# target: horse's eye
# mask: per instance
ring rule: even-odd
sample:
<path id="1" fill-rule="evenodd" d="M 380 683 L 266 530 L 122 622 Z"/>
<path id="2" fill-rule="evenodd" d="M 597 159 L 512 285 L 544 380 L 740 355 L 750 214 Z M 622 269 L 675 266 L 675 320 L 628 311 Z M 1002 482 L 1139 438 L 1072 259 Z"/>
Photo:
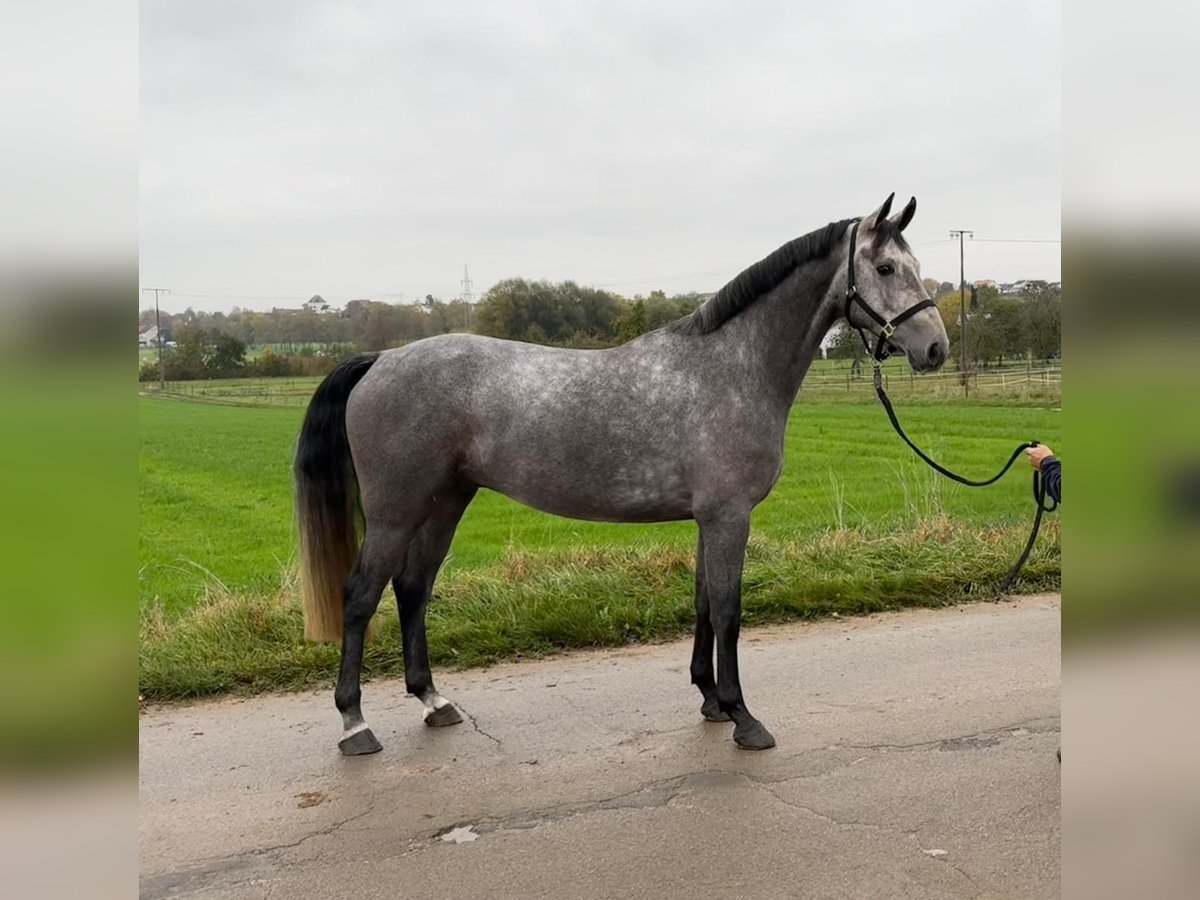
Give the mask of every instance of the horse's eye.
<path id="1" fill-rule="evenodd" d="M 877 272 L 882 276 L 891 276 L 895 271 L 893 266 L 889 264 L 884 264 L 877 267 Z"/>

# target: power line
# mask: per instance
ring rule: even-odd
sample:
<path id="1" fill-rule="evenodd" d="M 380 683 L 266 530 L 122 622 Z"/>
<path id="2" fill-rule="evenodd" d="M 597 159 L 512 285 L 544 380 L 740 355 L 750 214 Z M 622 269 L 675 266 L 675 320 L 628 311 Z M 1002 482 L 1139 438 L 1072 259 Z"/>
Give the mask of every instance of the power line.
<path id="1" fill-rule="evenodd" d="M 300 293 L 289 295 L 259 295 L 237 294 L 224 294 L 181 292 L 176 291 L 171 296 L 186 298 L 211 299 L 256 300 L 277 300 L 282 301 L 299 300 L 304 296 Z"/>
<path id="2" fill-rule="evenodd" d="M 691 278 L 708 278 L 728 275 L 741 270 L 736 264 L 719 270 L 695 271 L 683 273 L 633 277 L 602 281 L 587 281 L 590 286 L 601 288 L 615 288 L 635 285 L 676 281 Z M 302 292 L 286 295 L 261 295 L 201 292 L 171 291 L 173 297 L 187 299 L 212 299 L 258 301 L 292 301 L 303 302 L 305 296 Z M 976 238 L 972 236 L 971 240 L 977 243 L 1050 244 L 1061 244 L 1061 239 L 1021 238 Z M 465 263 L 463 269 L 464 276 L 460 283 L 463 289 L 460 293 L 460 299 L 466 299 L 467 293 L 472 298 L 466 302 L 472 302 L 475 297 L 468 267 Z M 949 238 L 914 245 L 913 249 L 918 250 L 951 244 L 958 241 L 957 232 L 952 231 Z M 388 292 L 369 292 L 361 296 L 377 298 L 402 297 L 406 295 Z"/>
<path id="3" fill-rule="evenodd" d="M 727 274 L 731 269 L 727 268 L 720 270 L 713 270 L 705 272 L 694 272 L 671 275 L 650 276 L 592 283 L 596 287 L 617 287 L 652 282 L 672 281 L 696 277 L 710 277 Z"/>
<path id="4" fill-rule="evenodd" d="M 1039 243 L 1052 244 L 1061 244 L 1061 239 L 1017 239 L 995 238 L 972 238 L 973 241 L 978 242 L 1001 243 L 1024 243 L 1035 244 Z"/>

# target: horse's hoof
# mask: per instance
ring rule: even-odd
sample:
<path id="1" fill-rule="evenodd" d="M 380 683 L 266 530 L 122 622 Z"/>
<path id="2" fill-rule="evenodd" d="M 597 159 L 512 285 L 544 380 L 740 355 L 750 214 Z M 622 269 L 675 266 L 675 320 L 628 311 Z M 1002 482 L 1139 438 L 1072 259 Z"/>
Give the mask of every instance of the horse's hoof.
<path id="1" fill-rule="evenodd" d="M 343 755 L 350 756 L 374 754 L 383 748 L 368 727 L 341 739 L 338 744 Z"/>
<path id="2" fill-rule="evenodd" d="M 464 718 L 453 704 L 448 703 L 427 713 L 424 719 L 425 725 L 431 727 L 440 727 L 458 724 L 462 722 Z"/>
<path id="3" fill-rule="evenodd" d="M 726 722 L 730 721 L 730 716 L 720 709 L 719 703 L 715 700 L 704 702 L 701 708 L 701 713 L 704 719 L 709 722 Z"/>
<path id="4" fill-rule="evenodd" d="M 774 738 L 770 733 L 760 722 L 755 721 L 743 728 L 736 728 L 734 734 L 734 740 L 738 747 L 749 750 L 763 750 L 773 748 L 776 743 Z"/>

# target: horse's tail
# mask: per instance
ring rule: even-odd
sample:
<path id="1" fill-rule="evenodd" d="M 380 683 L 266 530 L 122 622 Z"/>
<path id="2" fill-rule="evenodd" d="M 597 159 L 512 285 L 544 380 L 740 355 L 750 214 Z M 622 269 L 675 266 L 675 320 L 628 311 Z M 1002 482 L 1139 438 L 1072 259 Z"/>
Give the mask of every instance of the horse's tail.
<path id="1" fill-rule="evenodd" d="M 358 550 L 358 489 L 345 426 L 345 415 L 349 394 L 373 364 L 377 354 L 360 355 L 338 365 L 318 387 L 309 404 L 301 430 L 293 469 L 299 536 L 300 570 L 306 637 L 313 640 L 340 641 L 343 628 L 343 583 L 354 564 Z"/>

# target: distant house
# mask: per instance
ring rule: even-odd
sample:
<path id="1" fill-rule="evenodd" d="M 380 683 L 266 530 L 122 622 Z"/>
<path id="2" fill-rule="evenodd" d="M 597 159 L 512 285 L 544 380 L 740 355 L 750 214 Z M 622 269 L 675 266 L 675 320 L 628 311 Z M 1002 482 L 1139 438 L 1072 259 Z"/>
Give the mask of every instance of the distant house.
<path id="1" fill-rule="evenodd" d="M 157 346 L 159 338 L 158 327 L 152 324 L 150 325 L 140 326 L 138 332 L 138 342 L 139 348 Z"/>
<path id="2" fill-rule="evenodd" d="M 973 281 L 973 285 L 976 289 L 987 288 L 999 289 L 997 282 L 991 279 L 981 279 Z"/>
<path id="3" fill-rule="evenodd" d="M 319 294 L 315 294 L 307 301 L 303 304 L 302 309 L 305 311 L 310 311 L 320 313 L 329 312 L 331 307 Z"/>
<path id="4" fill-rule="evenodd" d="M 1008 283 L 1000 285 L 1001 294 L 1007 296 L 1020 296 L 1028 290 L 1038 291 L 1047 288 L 1057 291 L 1061 291 L 1061 282 L 1048 282 L 1037 279 L 1023 279 L 1010 284 Z"/>

